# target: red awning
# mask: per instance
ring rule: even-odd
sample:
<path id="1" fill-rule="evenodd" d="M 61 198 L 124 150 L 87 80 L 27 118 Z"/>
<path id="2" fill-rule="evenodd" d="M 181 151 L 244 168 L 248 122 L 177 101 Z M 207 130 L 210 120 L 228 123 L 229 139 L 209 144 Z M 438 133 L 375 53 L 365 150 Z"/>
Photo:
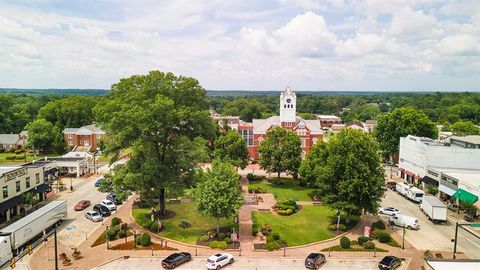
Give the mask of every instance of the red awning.
<path id="1" fill-rule="evenodd" d="M 405 170 L 405 173 L 410 176 L 413 177 L 415 176 L 415 174 L 407 170 Z"/>
<path id="2" fill-rule="evenodd" d="M 402 168 L 397 169 L 402 172 L 405 171 L 405 170 L 406 169 Z"/>
<path id="3" fill-rule="evenodd" d="M 415 179 L 419 179 L 422 178 L 418 175 L 415 175 L 414 177 Z"/>

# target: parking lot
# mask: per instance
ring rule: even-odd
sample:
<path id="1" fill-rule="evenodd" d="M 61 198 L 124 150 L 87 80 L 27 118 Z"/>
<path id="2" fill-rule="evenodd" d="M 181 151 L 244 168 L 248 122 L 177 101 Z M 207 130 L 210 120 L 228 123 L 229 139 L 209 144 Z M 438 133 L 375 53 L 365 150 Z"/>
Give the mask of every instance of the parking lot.
<path id="1" fill-rule="evenodd" d="M 295 259 L 291 258 L 286 259 L 282 258 L 236 258 L 234 263 L 221 269 L 236 270 L 261 270 L 265 269 L 280 270 L 305 269 L 304 262 L 304 258 Z M 156 258 L 147 257 L 143 258 L 138 258 L 118 259 L 99 267 L 94 268 L 100 270 L 115 270 L 119 269 L 126 270 L 151 269 L 161 269 L 161 260 L 164 258 Z M 334 270 L 343 270 L 364 269 L 362 270 L 378 269 L 377 265 L 381 258 L 374 259 L 352 258 L 347 259 L 333 258 L 328 258 L 326 263 L 319 268 L 325 270 L 329 269 Z M 206 257 L 196 257 L 191 261 L 176 268 L 178 269 L 191 270 L 206 269 L 205 265 Z M 396 269 L 403 270 L 407 269 L 408 262 L 403 262 L 401 267 Z"/>

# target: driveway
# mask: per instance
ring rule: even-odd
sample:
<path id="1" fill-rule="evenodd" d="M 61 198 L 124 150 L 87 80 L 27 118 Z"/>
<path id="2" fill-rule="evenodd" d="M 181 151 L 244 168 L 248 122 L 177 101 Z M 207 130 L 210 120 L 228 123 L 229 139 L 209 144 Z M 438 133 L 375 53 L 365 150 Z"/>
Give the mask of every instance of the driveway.
<path id="1" fill-rule="evenodd" d="M 280 258 L 273 259 L 265 258 L 236 258 L 235 262 L 231 265 L 221 268 L 228 270 L 282 270 L 305 269 L 304 262 L 304 258 L 299 258 L 295 259 L 291 258 L 286 259 Z M 119 259 L 93 269 L 104 270 L 115 270 L 119 269 L 126 270 L 149 269 L 159 269 L 162 258 L 156 258 L 147 257 L 143 258 L 137 258 Z M 319 268 L 323 270 L 341 270 L 364 269 L 362 270 L 378 269 L 377 265 L 381 258 L 375 259 L 351 258 L 347 259 L 333 258 L 327 258 L 327 262 Z M 205 264 L 206 257 L 196 257 L 190 262 L 176 268 L 178 269 L 191 270 L 206 269 Z M 407 266 L 408 262 L 404 262 L 398 270 L 405 270 Z"/>
<path id="2" fill-rule="evenodd" d="M 423 212 L 419 209 L 419 205 L 407 199 L 395 192 L 388 190 L 382 202 L 382 207 L 387 207 L 389 206 L 397 208 L 405 215 L 416 217 L 419 221 L 420 225 L 419 231 L 407 230 L 405 238 L 417 249 L 422 250 L 440 251 L 453 252 L 453 244 L 450 239 L 454 239 L 455 229 L 455 224 L 450 220 L 445 224 L 435 224 L 431 222 Z M 469 258 L 480 258 L 480 240 L 459 229 L 457 252 L 464 252 Z M 398 234 L 402 235 L 402 228 L 398 227 L 393 228 Z M 384 220 L 387 220 L 389 216 L 381 215 Z"/>

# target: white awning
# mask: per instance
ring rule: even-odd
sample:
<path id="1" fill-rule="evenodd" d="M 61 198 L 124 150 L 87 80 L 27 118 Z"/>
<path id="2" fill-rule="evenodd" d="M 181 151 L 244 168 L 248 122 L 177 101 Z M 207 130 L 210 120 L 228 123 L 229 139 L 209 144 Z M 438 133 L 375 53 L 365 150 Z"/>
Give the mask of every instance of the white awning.
<path id="1" fill-rule="evenodd" d="M 439 186 L 439 191 L 440 191 L 450 196 L 454 196 L 453 195 L 456 191 L 452 189 L 441 184 Z"/>

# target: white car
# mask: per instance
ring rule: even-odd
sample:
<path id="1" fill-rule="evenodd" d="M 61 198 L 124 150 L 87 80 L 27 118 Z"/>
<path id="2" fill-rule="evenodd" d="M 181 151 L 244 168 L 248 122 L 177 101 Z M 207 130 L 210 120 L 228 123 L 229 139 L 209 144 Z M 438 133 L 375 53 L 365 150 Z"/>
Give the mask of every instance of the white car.
<path id="1" fill-rule="evenodd" d="M 85 217 L 90 220 L 94 222 L 98 222 L 103 220 L 103 217 L 96 212 L 94 211 L 89 211 L 85 213 Z"/>
<path id="2" fill-rule="evenodd" d="M 108 200 L 102 200 L 100 204 L 104 205 L 105 206 L 111 211 L 116 210 L 117 208 L 117 206 L 112 201 Z"/>
<path id="3" fill-rule="evenodd" d="M 385 214 L 391 216 L 396 215 L 401 213 L 400 210 L 397 209 L 392 207 L 387 207 L 385 208 L 380 208 L 379 210 L 379 214 Z"/>
<path id="4" fill-rule="evenodd" d="M 217 270 L 225 266 L 234 262 L 234 259 L 232 255 L 227 253 L 220 253 L 213 255 L 208 258 L 206 264 L 207 269 L 213 269 Z"/>

